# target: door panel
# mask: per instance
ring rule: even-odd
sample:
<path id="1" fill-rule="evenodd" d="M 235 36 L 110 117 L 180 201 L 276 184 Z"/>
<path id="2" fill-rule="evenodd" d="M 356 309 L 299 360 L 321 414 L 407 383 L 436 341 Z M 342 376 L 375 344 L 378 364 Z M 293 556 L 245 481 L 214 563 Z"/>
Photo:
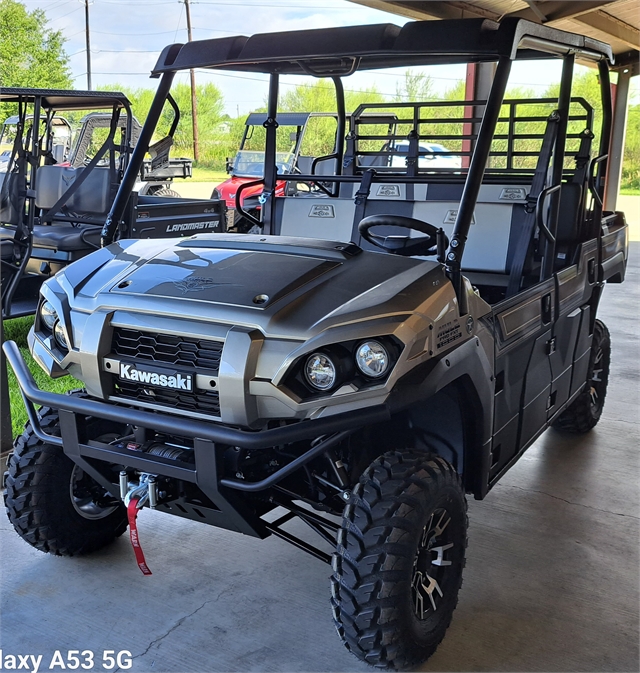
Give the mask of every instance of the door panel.
<path id="1" fill-rule="evenodd" d="M 549 410 L 549 418 L 563 404 L 568 400 L 570 394 L 572 367 L 575 354 L 575 348 L 581 320 L 582 312 L 579 308 L 571 313 L 559 317 L 554 328 L 555 337 L 552 342 L 549 356 L 552 374 L 552 405 Z"/>
<path id="2" fill-rule="evenodd" d="M 540 431 L 546 423 L 552 380 L 549 352 L 549 344 L 551 337 L 551 329 L 548 329 L 535 340 L 531 353 L 531 357 L 527 369 L 523 399 L 523 405 L 519 447 L 522 447 Z"/>
<path id="3" fill-rule="evenodd" d="M 546 425 L 548 403 L 551 391 L 552 375 L 548 350 L 555 310 L 556 286 L 553 278 L 528 289 L 494 307 L 496 389 L 495 394 L 494 433 L 492 448 L 492 465 L 490 477 L 495 479 L 526 443 Z"/>

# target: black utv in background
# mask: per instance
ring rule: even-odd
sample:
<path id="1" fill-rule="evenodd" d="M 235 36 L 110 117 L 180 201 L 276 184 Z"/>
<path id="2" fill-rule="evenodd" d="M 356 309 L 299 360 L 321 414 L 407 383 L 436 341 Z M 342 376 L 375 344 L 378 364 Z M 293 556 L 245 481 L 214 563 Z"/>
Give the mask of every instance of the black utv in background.
<path id="1" fill-rule="evenodd" d="M 100 233 L 142 128 L 132 113 L 129 100 L 121 92 L 106 92 L 11 88 L 0 88 L 0 101 L 17 112 L 3 123 L 0 141 L 5 161 L 0 164 L 0 250 L 1 254 L 2 310 L 5 318 L 26 316 L 35 313 L 41 283 L 70 263 L 100 248 Z M 152 158 L 143 162 L 133 187 L 134 199 L 155 196 L 152 204 L 166 203 L 169 197 L 180 197 L 170 187 L 173 179 L 191 176 L 191 159 L 169 159 L 168 155 L 157 157 L 151 145 Z M 135 229 L 135 221 L 129 221 L 122 229 L 122 234 L 146 237 L 145 233 Z M 65 115 L 83 115 L 75 132 Z M 174 131 L 179 118 L 176 106 Z"/>
<path id="2" fill-rule="evenodd" d="M 161 82 L 102 232 L 102 247 L 44 282 L 29 346 L 38 364 L 53 377 L 72 374 L 84 382 L 85 392 L 65 396 L 39 391 L 13 342 L 3 347 L 19 381 L 31 422 L 16 442 L 6 481 L 6 507 L 17 533 L 36 548 L 59 556 L 89 553 L 115 540 L 143 506 L 260 538 L 274 534 L 332 565 L 331 603 L 338 636 L 353 654 L 376 667 L 414 667 L 432 654 L 444 636 L 457 602 L 467 547 L 466 493 L 480 500 L 549 425 L 584 433 L 597 423 L 603 410 L 610 360 L 609 334 L 596 313 L 606 283 L 625 279 L 628 231 L 622 214 L 602 210 L 611 123 L 608 45 L 515 18 L 499 23 L 473 20 L 374 25 L 223 38 L 167 46 L 152 72 Z M 132 240 L 128 221 L 153 224 L 153 210 L 130 196 L 176 72 L 196 68 L 270 74 L 258 234 L 199 233 L 180 239 Z M 280 173 L 277 167 L 279 74 L 330 77 L 335 84 L 338 120 L 334 175 Z M 426 102 L 365 106 L 347 117 L 342 80 L 358 70 L 480 61 L 498 64 L 487 100 Z M 562 59 L 559 99 L 507 100 L 504 93 L 514 59 Z M 575 60 L 590 61 L 600 72 L 602 112 L 597 129 L 590 104 L 570 94 Z M 286 522 L 298 516 L 332 548 L 331 554 L 286 530 Z M 148 572 L 136 535 L 131 535 L 141 570 Z M 376 115 L 394 115 L 394 126 L 376 124 Z M 278 181 L 291 182 L 295 188 L 277 197 Z M 538 123 L 535 132 L 521 130 L 524 120 Z"/>

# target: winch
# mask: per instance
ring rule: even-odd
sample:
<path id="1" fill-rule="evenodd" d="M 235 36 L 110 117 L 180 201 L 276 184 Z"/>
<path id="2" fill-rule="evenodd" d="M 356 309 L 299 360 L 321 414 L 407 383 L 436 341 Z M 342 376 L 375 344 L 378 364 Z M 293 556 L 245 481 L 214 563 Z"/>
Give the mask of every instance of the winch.
<path id="1" fill-rule="evenodd" d="M 128 473 L 123 470 L 119 476 L 120 492 L 121 498 L 126 506 L 129 525 L 130 538 L 138 566 L 144 575 L 152 574 L 146 563 L 145 557 L 140 544 L 136 521 L 138 512 L 146 504 L 153 509 L 157 506 L 158 494 L 156 475 L 145 473 L 140 474 L 138 483 L 130 483 Z"/>

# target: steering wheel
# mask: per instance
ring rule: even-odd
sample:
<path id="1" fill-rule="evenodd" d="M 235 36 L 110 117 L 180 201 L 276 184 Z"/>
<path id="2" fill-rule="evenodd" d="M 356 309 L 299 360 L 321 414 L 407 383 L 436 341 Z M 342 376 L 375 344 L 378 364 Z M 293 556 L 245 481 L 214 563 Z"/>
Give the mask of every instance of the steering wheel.
<path id="1" fill-rule="evenodd" d="M 404 256 L 428 256 L 438 254 L 439 250 L 444 250 L 448 244 L 448 240 L 443 230 L 423 221 L 403 216 L 382 214 L 369 216 L 360 221 L 358 228 L 360 234 L 364 240 L 388 252 Z M 413 238 L 407 235 L 393 235 L 385 236 L 373 233 L 369 230 L 379 226 L 389 226 L 421 232 L 427 235 Z"/>

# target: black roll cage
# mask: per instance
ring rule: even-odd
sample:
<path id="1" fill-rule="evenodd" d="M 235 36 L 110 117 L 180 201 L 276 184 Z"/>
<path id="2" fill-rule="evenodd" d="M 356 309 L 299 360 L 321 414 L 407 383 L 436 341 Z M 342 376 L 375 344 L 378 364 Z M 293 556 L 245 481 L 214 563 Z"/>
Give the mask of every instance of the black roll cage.
<path id="1" fill-rule="evenodd" d="M 597 40 L 514 18 L 501 22 L 479 19 L 410 22 L 401 28 L 387 24 L 240 36 L 169 45 L 162 51 L 151 77 L 160 77 L 160 83 L 139 140 L 102 232 L 102 245 L 108 245 L 114 240 L 135 180 L 177 71 L 198 68 L 210 68 L 226 71 L 257 72 L 269 75 L 269 92 L 265 125 L 266 133 L 261 219 L 264 234 L 272 234 L 277 180 L 294 179 L 277 173 L 276 154 L 277 111 L 280 74 L 304 74 L 332 79 L 335 86 L 338 117 L 338 139 L 344 138 L 346 115 L 342 78 L 357 71 L 393 67 L 463 62 L 498 62 L 473 148 L 453 231 L 445 257 L 445 268 L 458 297 L 460 314 L 466 313 L 466 299 L 462 285 L 461 261 L 504 98 L 512 61 L 518 59 L 562 58 L 563 65 L 558 102 L 560 121 L 553 157 L 549 231 L 553 234 L 557 221 L 560 183 L 562 179 L 573 70 L 576 58 L 598 64 L 603 114 L 598 156 L 591 166 L 598 171 L 589 181 L 594 195 L 593 223 L 600 222 L 612 116 L 608 63 L 613 64 L 612 48 Z M 337 160 L 335 182 L 355 181 L 343 174 L 344 144 L 337 141 L 334 154 Z M 545 259 L 552 258 L 555 240 L 548 239 Z M 385 178 L 374 173 L 373 180 L 384 182 Z M 296 175 L 297 180 L 315 177 Z"/>

